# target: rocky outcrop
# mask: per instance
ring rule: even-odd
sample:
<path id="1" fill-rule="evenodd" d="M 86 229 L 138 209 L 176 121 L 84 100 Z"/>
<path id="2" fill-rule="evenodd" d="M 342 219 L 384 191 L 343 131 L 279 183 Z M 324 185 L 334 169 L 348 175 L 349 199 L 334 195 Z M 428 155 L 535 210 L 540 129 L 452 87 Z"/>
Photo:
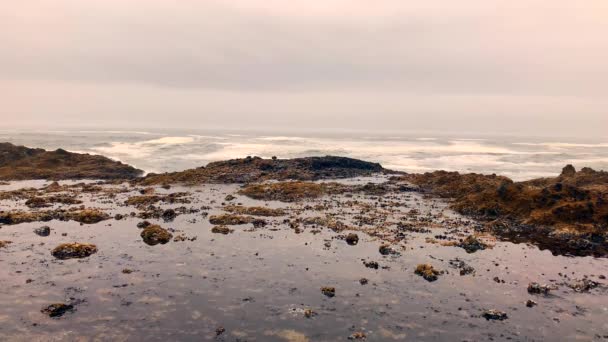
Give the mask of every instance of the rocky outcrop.
<path id="1" fill-rule="evenodd" d="M 608 230 L 608 172 L 593 170 L 587 167 L 577 172 L 570 164 L 564 168 L 559 176 L 554 178 L 542 178 L 521 182 L 516 182 L 501 176 L 438 171 L 431 173 L 408 175 L 396 178 L 417 184 L 424 191 L 443 197 L 452 199 L 451 207 L 461 213 L 488 222 L 487 229 L 495 234 L 516 242 L 534 242 L 542 248 L 547 248 L 558 254 L 589 255 L 608 255 L 608 242 L 605 235 Z"/>
<path id="2" fill-rule="evenodd" d="M 18 146 L 8 143 L 0 143 L 0 180 L 14 180 L 47 179 L 59 180 L 66 179 L 132 179 L 139 176 L 144 172 L 130 166 L 103 156 L 74 153 L 59 149 L 52 151 L 47 151 L 43 149 Z"/>
<path id="3" fill-rule="evenodd" d="M 325 157 L 313 157 L 289 159 L 263 159 L 259 157 L 250 157 L 210 163 L 204 167 L 177 172 L 161 174 L 150 174 L 140 182 L 148 185 L 157 184 L 184 183 L 196 184 L 205 183 L 248 183 L 269 180 L 292 180 L 309 181 L 313 180 L 347 178 L 367 175 L 387 171 L 379 164 L 345 157 L 327 156 Z"/>

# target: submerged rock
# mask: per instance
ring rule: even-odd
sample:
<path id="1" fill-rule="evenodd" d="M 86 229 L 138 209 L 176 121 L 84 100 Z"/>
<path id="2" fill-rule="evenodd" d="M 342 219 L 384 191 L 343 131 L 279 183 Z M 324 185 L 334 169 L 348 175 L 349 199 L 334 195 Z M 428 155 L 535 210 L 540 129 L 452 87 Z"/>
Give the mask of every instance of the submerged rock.
<path id="1" fill-rule="evenodd" d="M 54 318 L 63 316 L 65 313 L 70 312 L 74 310 L 74 306 L 70 304 L 57 303 L 49 305 L 41 310 L 42 313 L 47 315 L 50 317 Z"/>
<path id="2" fill-rule="evenodd" d="M 419 264 L 416 269 L 415 272 L 416 274 L 421 276 L 426 280 L 430 282 L 436 281 L 440 272 L 433 267 L 432 265 L 428 264 Z"/>
<path id="3" fill-rule="evenodd" d="M 49 226 L 43 226 L 39 228 L 36 228 L 34 231 L 35 235 L 36 234 L 43 237 L 46 237 L 50 235 L 51 230 Z"/>
<path id="4" fill-rule="evenodd" d="M 551 286 L 544 284 L 542 285 L 536 282 L 531 282 L 530 284 L 529 282 L 527 289 L 528 293 L 535 294 L 543 294 L 547 295 L 553 288 Z"/>
<path id="5" fill-rule="evenodd" d="M 498 310 L 492 309 L 488 309 L 490 310 L 485 310 L 482 315 L 482 316 L 488 320 L 506 320 L 509 316 L 504 312 Z"/>
<path id="6" fill-rule="evenodd" d="M 472 235 L 470 235 L 464 240 L 458 244 L 458 246 L 464 249 L 468 253 L 473 253 L 479 250 L 483 250 L 487 248 L 487 245 Z"/>
<path id="7" fill-rule="evenodd" d="M 537 304 L 538 303 L 534 301 L 529 299 L 529 300 L 526 301 L 526 306 L 530 308 L 536 306 Z"/>
<path id="8" fill-rule="evenodd" d="M 173 235 L 166 229 L 162 228 L 158 225 L 152 225 L 147 227 L 141 232 L 141 236 L 144 242 L 149 245 L 153 246 L 159 244 L 165 244 L 172 240 Z"/>
<path id="9" fill-rule="evenodd" d="M 335 296 L 335 291 L 336 293 L 335 287 L 323 287 L 322 286 L 321 291 L 325 296 L 330 297 L 330 298 Z"/>
<path id="10" fill-rule="evenodd" d="M 97 248 L 94 244 L 82 243 L 65 243 L 58 246 L 50 252 L 55 258 L 63 260 L 75 258 L 83 258 L 88 257 L 93 254 L 97 252 Z"/>
<path id="11" fill-rule="evenodd" d="M 356 332 L 347 337 L 350 340 L 365 340 L 367 336 L 366 335 L 365 333 L 361 332 Z"/>
<path id="12" fill-rule="evenodd" d="M 377 269 L 379 268 L 379 266 L 378 262 L 374 261 L 363 261 L 364 265 L 368 268 Z"/>
<path id="13" fill-rule="evenodd" d="M 586 278 L 579 280 L 575 280 L 574 282 L 567 284 L 572 289 L 577 292 L 588 292 L 592 289 L 596 288 L 601 284 L 597 282 L 587 278 Z"/>

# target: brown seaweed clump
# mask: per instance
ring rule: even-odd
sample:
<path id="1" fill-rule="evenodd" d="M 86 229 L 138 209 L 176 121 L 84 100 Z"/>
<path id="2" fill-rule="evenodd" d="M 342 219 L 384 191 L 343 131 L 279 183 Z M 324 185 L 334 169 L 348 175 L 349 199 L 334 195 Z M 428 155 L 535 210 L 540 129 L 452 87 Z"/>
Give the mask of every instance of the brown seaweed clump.
<path id="1" fill-rule="evenodd" d="M 173 235 L 167 230 L 163 228 L 158 225 L 150 225 L 141 231 L 141 236 L 144 242 L 149 245 L 153 246 L 159 244 L 165 244 L 171 241 Z"/>
<path id="2" fill-rule="evenodd" d="M 210 223 L 216 225 L 241 225 L 251 223 L 255 218 L 248 216 L 244 216 L 229 214 L 225 214 L 223 215 L 214 215 L 209 218 Z"/>
<path id="3" fill-rule="evenodd" d="M 416 269 L 415 272 L 416 274 L 421 276 L 426 280 L 430 282 L 436 281 L 440 272 L 433 267 L 432 265 L 428 264 L 419 264 Z"/>
<path id="4" fill-rule="evenodd" d="M 70 312 L 74 310 L 74 306 L 70 304 L 59 303 L 55 303 L 46 307 L 41 310 L 42 313 L 47 315 L 52 318 L 57 318 L 63 316 L 65 313 Z"/>
<path id="5" fill-rule="evenodd" d="M 65 243 L 58 246 L 50 252 L 55 258 L 63 260 L 75 258 L 83 258 L 88 257 L 93 254 L 97 252 L 97 248 L 95 245 L 86 243 Z"/>
<path id="6" fill-rule="evenodd" d="M 8 246 L 8 245 L 12 243 L 11 241 L 4 241 L 0 240 L 0 248 L 4 248 Z"/>

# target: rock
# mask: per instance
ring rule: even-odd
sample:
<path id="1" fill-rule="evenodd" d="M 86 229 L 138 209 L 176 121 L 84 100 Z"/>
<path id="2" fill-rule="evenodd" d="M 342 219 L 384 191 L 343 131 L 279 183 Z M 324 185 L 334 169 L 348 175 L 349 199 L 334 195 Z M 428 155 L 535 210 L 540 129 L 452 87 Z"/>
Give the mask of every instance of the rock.
<path id="1" fill-rule="evenodd" d="M 488 309 L 490 310 L 485 310 L 482 315 L 482 316 L 488 320 L 506 320 L 509 316 L 504 312 L 493 309 Z"/>
<path id="2" fill-rule="evenodd" d="M 350 340 L 365 340 L 366 338 L 366 334 L 362 332 L 356 332 L 352 334 L 347 338 Z"/>
<path id="3" fill-rule="evenodd" d="M 526 306 L 530 308 L 536 306 L 537 304 L 538 303 L 534 301 L 529 299 L 529 300 L 526 301 Z"/>
<path id="4" fill-rule="evenodd" d="M 565 177 L 570 177 L 575 175 L 576 173 L 576 169 L 570 164 L 569 164 L 564 167 L 563 168 L 560 176 Z"/>
<path id="5" fill-rule="evenodd" d="M 464 249 L 468 253 L 473 253 L 479 250 L 483 250 L 488 247 L 487 246 L 487 245 L 479 240 L 475 237 L 475 236 L 471 235 L 464 240 L 460 243 L 459 242 L 458 246 Z"/>
<path id="6" fill-rule="evenodd" d="M 217 233 L 226 235 L 233 232 L 234 231 L 224 225 L 220 225 L 218 226 L 214 226 L 211 230 L 212 233 Z"/>
<path id="7" fill-rule="evenodd" d="M 304 316 L 307 318 L 311 318 L 316 315 L 316 311 L 315 313 L 312 309 L 305 309 L 304 312 Z"/>
<path id="8" fill-rule="evenodd" d="M 335 296 L 335 293 L 336 291 L 334 287 L 323 287 L 322 286 L 321 291 L 325 296 L 330 297 L 330 298 Z"/>
<path id="9" fill-rule="evenodd" d="M 7 180 L 50 179 L 132 179 L 140 176 L 143 171 L 99 155 L 73 153 L 60 149 L 53 151 L 46 151 L 42 149 L 29 148 L 8 143 L 0 143 L 0 179 Z"/>
<path id="10" fill-rule="evenodd" d="M 361 278 L 359 281 L 361 285 L 365 285 L 368 284 L 368 279 L 364 278 Z"/>
<path id="11" fill-rule="evenodd" d="M 467 264 L 462 260 L 458 258 L 456 258 L 449 261 L 450 266 L 454 268 L 459 269 L 459 272 L 461 276 L 467 275 L 475 273 L 475 269 L 471 266 Z"/>
<path id="12" fill-rule="evenodd" d="M 353 233 L 350 233 L 346 236 L 345 241 L 346 241 L 348 245 L 357 245 L 359 240 L 359 238 L 357 234 Z"/>
<path id="13" fill-rule="evenodd" d="M 75 258 L 84 258 L 96 253 L 98 248 L 95 245 L 86 243 L 65 243 L 58 246 L 50 252 L 55 258 L 63 260 Z"/>
<path id="14" fill-rule="evenodd" d="M 218 327 L 215 332 L 216 332 L 216 336 L 218 336 L 224 333 L 225 332 L 225 328 L 223 327 Z"/>
<path id="15" fill-rule="evenodd" d="M 166 209 L 161 215 L 164 221 L 170 221 L 174 220 L 177 215 L 174 209 Z"/>
<path id="16" fill-rule="evenodd" d="M 5 241 L 0 240 L 0 248 L 4 248 L 10 244 L 13 242 L 9 241 L 3 240 Z"/>
<path id="17" fill-rule="evenodd" d="M 122 273 L 125 274 L 130 274 L 134 271 L 133 270 L 125 268 L 125 269 L 122 270 Z"/>
<path id="18" fill-rule="evenodd" d="M 234 200 L 235 198 L 236 200 L 236 197 L 230 194 L 225 197 L 225 201 L 229 202 Z"/>
<path id="19" fill-rule="evenodd" d="M 585 278 L 581 280 L 576 280 L 573 282 L 568 284 L 568 286 L 577 292 L 588 292 L 592 289 L 596 288 L 600 285 L 599 283 L 587 278 Z"/>
<path id="20" fill-rule="evenodd" d="M 527 289 L 528 293 L 535 294 L 545 294 L 545 295 L 549 294 L 549 293 L 552 288 L 549 286 L 545 284 L 542 285 L 536 282 L 531 282 L 530 284 L 529 282 Z"/>
<path id="21" fill-rule="evenodd" d="M 137 228 L 138 228 L 142 229 L 150 226 L 152 224 L 148 221 L 147 220 L 137 223 Z"/>
<path id="22" fill-rule="evenodd" d="M 440 272 L 435 269 L 432 265 L 428 264 L 419 264 L 416 269 L 415 272 L 416 274 L 421 276 L 426 280 L 430 282 L 436 281 Z"/>
<path id="23" fill-rule="evenodd" d="M 379 268 L 379 266 L 378 262 L 374 261 L 364 261 L 364 265 L 368 268 L 377 269 Z"/>
<path id="24" fill-rule="evenodd" d="M 49 226 L 43 226 L 39 228 L 36 228 L 34 231 L 35 235 L 36 234 L 43 237 L 46 237 L 50 235 L 51 230 Z"/>
<path id="25" fill-rule="evenodd" d="M 383 255 L 390 255 L 390 254 L 394 255 L 398 255 L 399 253 L 392 249 L 389 245 L 385 244 L 384 244 L 379 247 L 379 253 Z"/>
<path id="26" fill-rule="evenodd" d="M 56 303 L 48 306 L 42 309 L 41 312 L 49 316 L 50 317 L 54 318 L 63 316 L 65 313 L 70 312 L 74 310 L 74 306 L 70 304 Z"/>
<path id="27" fill-rule="evenodd" d="M 173 235 L 170 232 L 163 228 L 157 225 L 151 225 L 146 228 L 142 231 L 141 236 L 144 242 L 149 245 L 153 246 L 159 244 L 165 244 L 172 240 Z"/>

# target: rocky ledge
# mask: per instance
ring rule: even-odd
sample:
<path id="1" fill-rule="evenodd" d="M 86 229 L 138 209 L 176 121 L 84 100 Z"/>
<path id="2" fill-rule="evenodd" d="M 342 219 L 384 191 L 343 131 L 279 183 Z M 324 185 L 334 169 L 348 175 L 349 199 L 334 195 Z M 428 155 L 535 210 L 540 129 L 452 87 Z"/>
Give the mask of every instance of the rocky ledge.
<path id="1" fill-rule="evenodd" d="M 494 175 L 470 174 L 460 174 L 456 172 L 437 171 L 430 173 L 405 175 L 392 180 L 405 180 L 418 185 L 422 191 L 452 200 L 451 207 L 460 213 L 486 222 L 486 229 L 494 234 L 515 242 L 534 241 L 539 247 L 549 249 L 556 253 L 563 254 L 608 256 L 608 243 L 606 236 L 608 229 L 608 172 L 584 168 L 577 172 L 572 165 L 566 165 L 559 176 L 554 178 L 542 178 L 521 182 L 515 182 L 506 177 Z"/>
<path id="2" fill-rule="evenodd" d="M 15 180 L 48 179 L 58 180 L 73 179 L 131 179 L 141 176 L 143 172 L 131 166 L 110 159 L 105 156 L 74 153 L 59 149 L 52 151 L 36 148 L 30 148 L 23 146 L 17 146 L 10 143 L 0 143 L 0 180 Z"/>
<path id="3" fill-rule="evenodd" d="M 323 157 L 312 157 L 288 159 L 250 157 L 209 163 L 207 166 L 178 172 L 159 174 L 150 174 L 140 181 L 146 185 L 180 183 L 198 184 L 205 183 L 247 183 L 271 180 L 291 180 L 310 181 L 314 180 L 346 178 L 370 175 L 374 173 L 387 172 L 380 164 L 345 157 L 329 156 Z"/>

